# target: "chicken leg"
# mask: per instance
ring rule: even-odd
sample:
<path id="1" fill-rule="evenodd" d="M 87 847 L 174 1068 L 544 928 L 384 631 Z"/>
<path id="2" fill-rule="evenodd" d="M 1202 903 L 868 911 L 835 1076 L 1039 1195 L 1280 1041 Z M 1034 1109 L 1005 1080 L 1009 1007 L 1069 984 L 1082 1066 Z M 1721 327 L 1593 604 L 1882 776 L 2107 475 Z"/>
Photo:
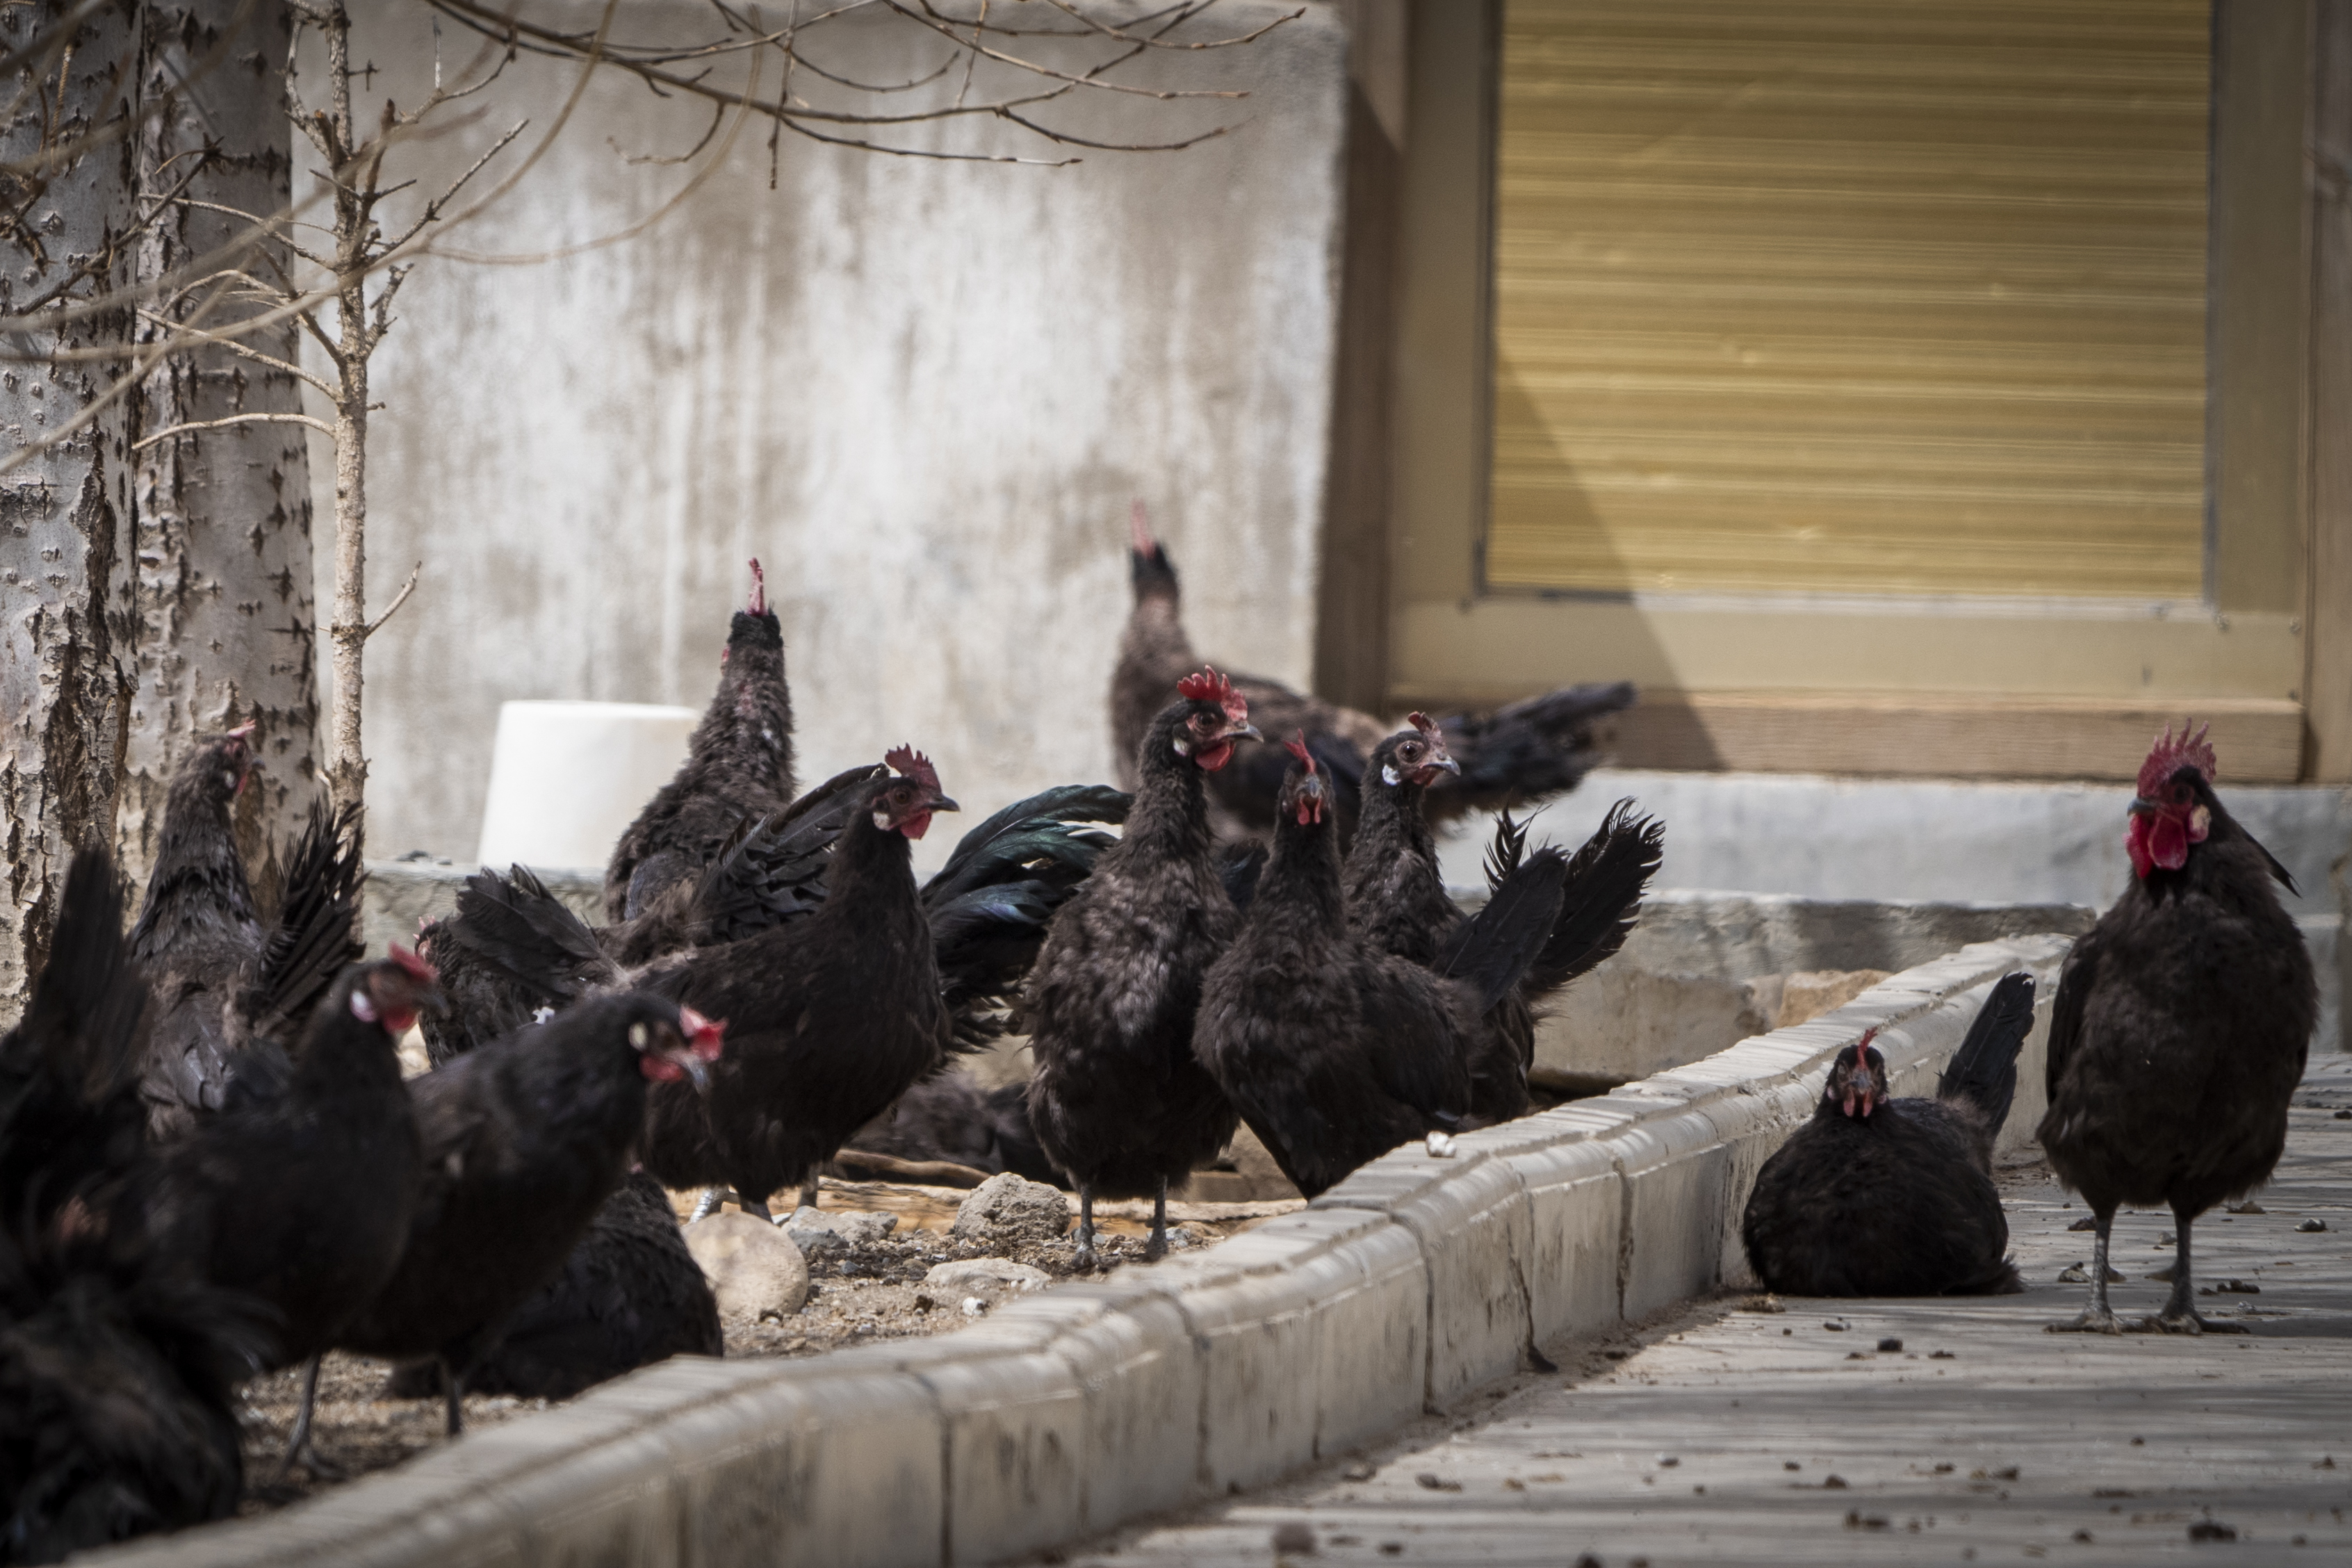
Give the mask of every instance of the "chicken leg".
<path id="1" fill-rule="evenodd" d="M 802 1185 L 799 1195 L 799 1206 L 812 1208 L 820 1206 L 821 1185 L 819 1173 L 812 1170 Z"/>
<path id="2" fill-rule="evenodd" d="M 282 1483 L 295 1464 L 299 1463 L 314 1477 L 322 1479 L 342 1479 L 347 1473 L 341 1466 L 323 1458 L 312 1441 L 311 1432 L 318 1384 L 323 1357 L 314 1355 L 305 1367 L 299 1407 L 283 1455 L 272 1480 L 274 1484 Z"/>
<path id="3" fill-rule="evenodd" d="M 462 1374 L 455 1363 L 445 1355 L 442 1362 L 446 1407 L 446 1434 L 452 1437 L 461 1435 L 463 1428 L 463 1415 L 462 1411 L 463 1385 Z"/>
<path id="4" fill-rule="evenodd" d="M 2111 1208 L 2095 1212 L 2095 1235 L 2091 1269 L 2091 1300 L 2080 1317 L 2068 1322 L 2047 1324 L 2048 1332 L 2095 1332 L 2114 1334 L 2123 1331 L 2109 1304 L 2108 1289 L 2110 1235 L 2115 1211 Z"/>
<path id="5" fill-rule="evenodd" d="M 1073 1268 L 1081 1271 L 1093 1269 L 1097 1264 L 1091 1185 L 1082 1181 L 1079 1184 L 1080 1215 L 1077 1248 L 1073 1259 Z"/>
<path id="6" fill-rule="evenodd" d="M 2176 1260 L 2172 1271 L 2172 1287 L 2168 1301 L 2159 1314 L 2140 1325 L 2145 1330 L 2172 1333 L 2246 1333 L 2251 1331 L 2244 1323 L 2204 1319 L 2195 1309 L 2191 1269 L 2190 1226 L 2193 1216 L 2176 1207 Z"/>
<path id="7" fill-rule="evenodd" d="M 1145 1261 L 1156 1261 L 1165 1257 L 1168 1250 L 1166 1218 L 1168 1182 L 1163 1174 L 1158 1181 L 1152 1223 L 1144 1253 Z"/>
<path id="8" fill-rule="evenodd" d="M 735 1195 L 730 1188 L 723 1185 L 714 1185 L 705 1189 L 688 1222 L 690 1225 L 701 1221 L 720 1209 L 728 1199 Z"/>

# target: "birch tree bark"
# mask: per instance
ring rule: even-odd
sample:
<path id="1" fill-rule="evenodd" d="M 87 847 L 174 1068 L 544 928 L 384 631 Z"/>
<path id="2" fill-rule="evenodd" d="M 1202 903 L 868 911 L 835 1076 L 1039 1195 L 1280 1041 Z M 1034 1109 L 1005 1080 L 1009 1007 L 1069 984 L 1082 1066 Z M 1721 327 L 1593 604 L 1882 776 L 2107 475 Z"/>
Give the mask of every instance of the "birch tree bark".
<path id="1" fill-rule="evenodd" d="M 5 813 L 6 883 L 0 890 L 0 1015 L 18 1012 L 27 975 L 42 963 L 68 861 L 82 841 L 112 837 L 130 713 L 131 565 L 129 557 L 128 408 L 120 403 L 0 481 L 0 813 Z M 39 353 L 119 342 L 127 332 L 127 308 L 75 320 L 71 307 L 127 281 L 135 204 L 127 140 L 104 138 L 131 112 L 137 47 L 130 6 L 102 6 L 78 29 L 68 49 L 36 53 L 1 89 L 11 100 L 0 147 L 0 315 L 57 314 L 58 323 L 16 337 L 16 346 Z M 19 451 L 85 409 L 113 380 L 105 363 L 0 364 L 0 450 Z M 0 9 L 0 48 L 14 54 L 55 25 L 65 7 L 56 0 Z"/>
<path id="2" fill-rule="evenodd" d="M 175 434 L 135 454 L 137 653 L 117 842 L 125 875 L 142 881 L 151 862 L 172 773 L 194 736 L 255 719 L 260 768 L 236 805 L 236 833 L 265 908 L 275 901 L 279 841 L 321 790 L 309 469 L 301 426 L 257 422 Z M 138 236 L 133 268 L 140 282 L 152 282 L 249 233 L 251 221 L 283 210 L 290 197 L 290 137 L 281 91 L 291 26 L 282 0 L 147 0 L 138 84 L 149 114 L 136 140 L 135 176 L 142 200 L 157 216 Z M 297 379 L 221 345 L 175 352 L 142 383 L 131 409 L 139 434 L 258 412 L 299 412 Z M 292 321 L 237 336 L 248 346 L 284 363 L 297 360 L 299 326 Z M 258 300 L 217 309 L 205 324 L 226 334 L 266 306 Z M 282 246 L 245 264 L 268 281 L 290 264 Z M 167 330 L 150 314 L 136 328 L 139 342 L 156 342 Z"/>

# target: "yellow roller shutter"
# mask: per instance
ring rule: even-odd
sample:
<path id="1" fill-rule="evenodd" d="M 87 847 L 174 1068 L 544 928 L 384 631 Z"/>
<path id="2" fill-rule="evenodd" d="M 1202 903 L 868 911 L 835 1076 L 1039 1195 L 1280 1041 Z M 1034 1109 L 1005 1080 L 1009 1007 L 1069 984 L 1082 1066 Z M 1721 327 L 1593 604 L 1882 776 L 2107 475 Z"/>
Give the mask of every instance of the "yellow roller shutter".
<path id="1" fill-rule="evenodd" d="M 1496 177 L 1494 439 L 1485 578 L 1493 588 L 2101 595 L 2193 599 L 2202 595 L 2210 9 L 2203 0 L 1506 0 Z"/>

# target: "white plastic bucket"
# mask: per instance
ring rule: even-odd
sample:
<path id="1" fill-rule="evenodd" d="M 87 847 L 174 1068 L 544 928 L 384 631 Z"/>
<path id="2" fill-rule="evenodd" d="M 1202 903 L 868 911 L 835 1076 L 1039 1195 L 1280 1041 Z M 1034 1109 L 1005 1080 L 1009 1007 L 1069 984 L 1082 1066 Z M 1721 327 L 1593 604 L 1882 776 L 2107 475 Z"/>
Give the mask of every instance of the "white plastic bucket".
<path id="1" fill-rule="evenodd" d="M 602 869 L 619 837 L 686 757 L 689 737 L 700 715 L 694 710 L 663 705 L 541 700 L 506 702 L 501 705 L 478 853 L 480 863 L 499 869 L 515 862 L 533 867 Z"/>

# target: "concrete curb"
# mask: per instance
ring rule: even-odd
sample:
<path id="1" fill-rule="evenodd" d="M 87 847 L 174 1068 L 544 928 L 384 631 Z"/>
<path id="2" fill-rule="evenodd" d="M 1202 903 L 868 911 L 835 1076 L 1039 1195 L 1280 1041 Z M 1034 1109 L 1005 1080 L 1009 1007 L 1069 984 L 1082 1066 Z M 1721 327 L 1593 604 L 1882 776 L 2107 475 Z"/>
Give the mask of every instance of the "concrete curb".
<path id="1" fill-rule="evenodd" d="M 1526 1365 L 1543 1342 L 1645 1317 L 1694 1294 L 1748 1281 L 1737 1221 L 1758 1167 L 1811 1108 L 1835 1050 L 1876 1025 L 1897 1094 L 1927 1093 L 1993 980 L 2025 967 L 2042 987 L 2002 1151 L 2022 1147 L 2038 1118 L 2048 1009 L 2068 940 L 2042 935 L 1981 943 L 1895 975 L 1827 1017 L 1750 1040 L 1601 1097 L 1464 1136 L 1447 1160 L 1410 1145 L 1367 1166 L 1310 1205 L 1204 1251 L 1023 1300 L 959 1333 L 788 1362 L 673 1361 L 607 1385 L 562 1408 L 468 1436 L 392 1473 L 268 1517 L 132 1543 L 98 1556 L 109 1563 L 195 1567 L 331 1563 L 399 1568 L 608 1563 L 696 1568 L 772 1563 L 931 1565 L 992 1562 L 1277 1476 L 1360 1445 Z"/>

